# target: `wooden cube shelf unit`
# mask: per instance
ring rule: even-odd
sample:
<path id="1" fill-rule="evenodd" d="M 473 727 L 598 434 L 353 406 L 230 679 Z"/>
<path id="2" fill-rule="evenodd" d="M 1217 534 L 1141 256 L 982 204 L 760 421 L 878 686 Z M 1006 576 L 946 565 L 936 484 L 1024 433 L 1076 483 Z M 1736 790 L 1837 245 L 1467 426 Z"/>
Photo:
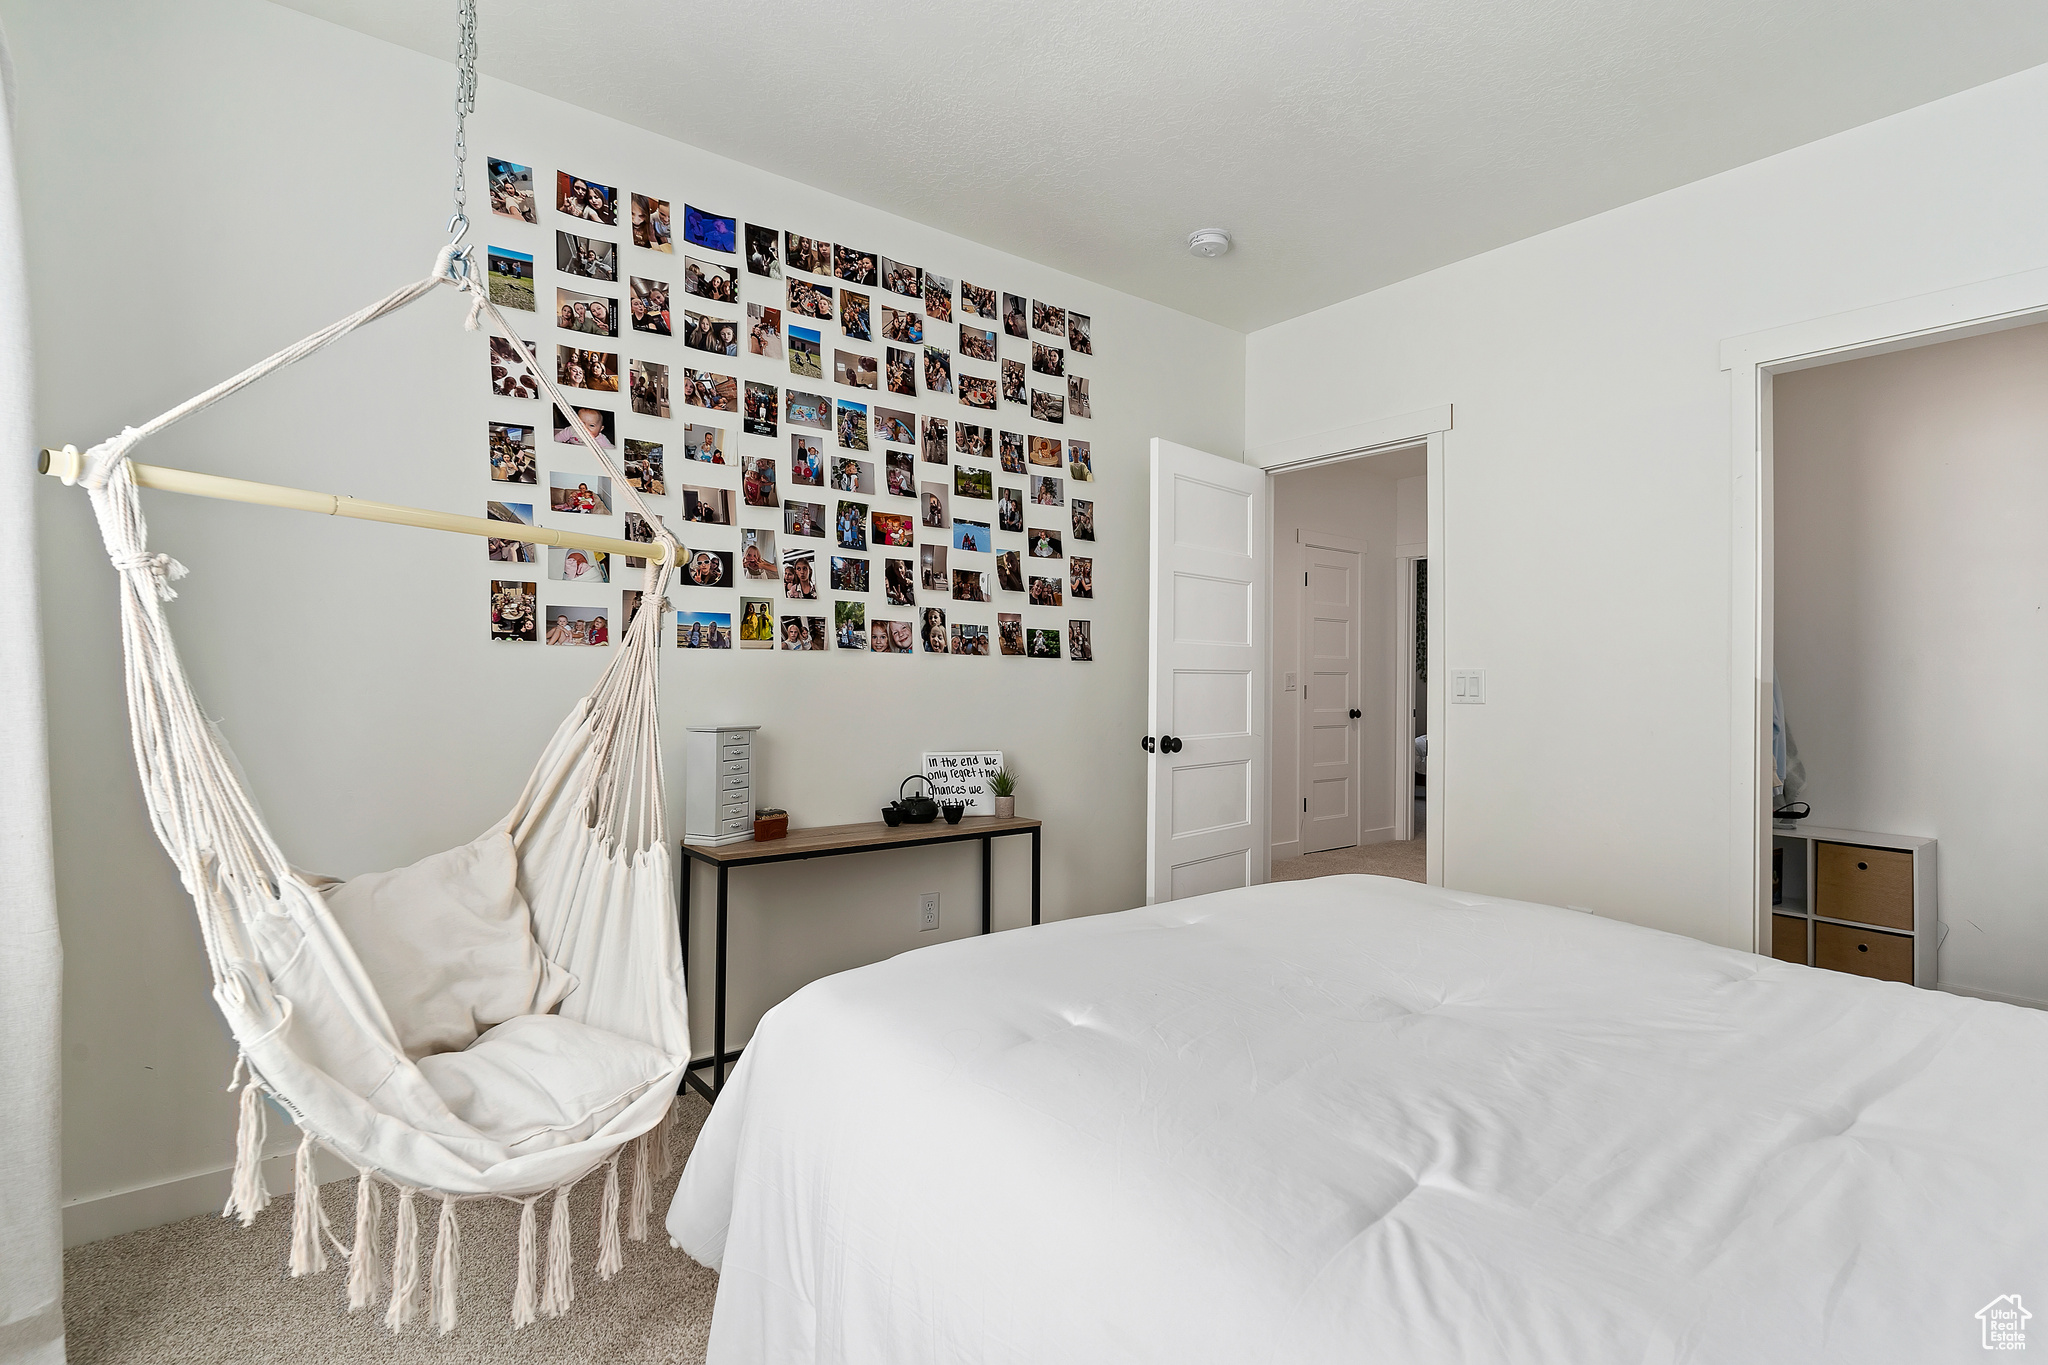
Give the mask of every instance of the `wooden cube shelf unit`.
<path id="1" fill-rule="evenodd" d="M 1935 839 L 1820 827 L 1773 825 L 1774 868 L 1770 955 L 1780 960 L 1932 988 L 1936 977 L 1936 843 Z"/>

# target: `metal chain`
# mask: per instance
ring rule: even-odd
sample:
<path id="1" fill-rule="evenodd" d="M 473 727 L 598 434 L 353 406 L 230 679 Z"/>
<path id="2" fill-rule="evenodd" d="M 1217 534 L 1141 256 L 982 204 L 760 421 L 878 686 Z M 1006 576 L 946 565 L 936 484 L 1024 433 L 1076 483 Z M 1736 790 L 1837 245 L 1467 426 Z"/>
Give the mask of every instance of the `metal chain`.
<path id="1" fill-rule="evenodd" d="M 470 227 L 466 209 L 466 149 L 465 118 L 475 110 L 477 85 L 477 39 L 476 0 L 459 0 L 458 88 L 455 103 L 455 134 L 453 148 L 455 171 L 453 190 L 454 212 L 448 223 L 451 244 L 462 242 Z M 451 271 L 459 277 L 467 275 L 471 266 L 470 247 L 463 247 L 451 262 Z"/>

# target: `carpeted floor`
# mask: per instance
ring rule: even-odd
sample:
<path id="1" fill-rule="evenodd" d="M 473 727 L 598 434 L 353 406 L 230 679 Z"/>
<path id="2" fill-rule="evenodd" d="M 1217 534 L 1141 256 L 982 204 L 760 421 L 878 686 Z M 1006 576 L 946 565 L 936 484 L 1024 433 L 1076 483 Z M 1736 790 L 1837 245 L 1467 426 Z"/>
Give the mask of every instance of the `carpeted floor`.
<path id="1" fill-rule="evenodd" d="M 382 1326 L 382 1303 L 351 1316 L 346 1310 L 344 1266 L 295 1281 L 286 1274 L 292 1200 L 280 1197 L 246 1230 L 227 1218 L 202 1217 L 81 1246 L 66 1253 L 65 1315 L 71 1365 L 134 1365 L 193 1362 L 203 1365 L 328 1365 L 332 1362 L 534 1362 L 618 1365 L 692 1365 L 703 1360 L 718 1277 L 669 1245 L 662 1226 L 678 1174 L 661 1183 L 647 1242 L 624 1241 L 624 1270 L 607 1284 L 594 1275 L 601 1177 L 588 1178 L 570 1198 L 575 1230 L 575 1301 L 569 1314 L 511 1333 L 517 1207 L 496 1200 L 461 1205 L 460 1322 L 453 1334 L 441 1339 L 423 1322 L 396 1338 Z M 681 1107 L 672 1168 L 678 1173 L 709 1107 L 693 1093 Z M 324 1186 L 325 1206 L 345 1239 L 355 1190 L 353 1181 Z M 430 1246 L 436 1205 L 421 1210 L 422 1252 Z M 384 1236 L 392 1235 L 391 1201 L 387 1193 Z"/>
<path id="2" fill-rule="evenodd" d="M 1419 882 L 1425 881 L 1425 841 L 1419 839 L 1384 842 L 1278 860 L 1272 863 L 1272 880 L 1293 880 L 1354 873 L 1388 876 Z"/>

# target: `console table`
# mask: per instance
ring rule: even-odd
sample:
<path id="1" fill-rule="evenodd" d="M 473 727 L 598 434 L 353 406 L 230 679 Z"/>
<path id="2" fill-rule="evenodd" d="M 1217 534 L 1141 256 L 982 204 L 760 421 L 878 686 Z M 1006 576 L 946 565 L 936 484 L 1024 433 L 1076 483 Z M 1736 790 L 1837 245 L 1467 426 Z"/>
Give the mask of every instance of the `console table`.
<path id="1" fill-rule="evenodd" d="M 714 1047 L 709 1057 L 693 1058 L 685 1081 L 713 1101 L 722 1089 L 727 1069 L 741 1053 L 726 1051 L 728 879 L 731 868 L 971 841 L 981 842 L 981 933 L 991 932 L 991 863 L 994 838 L 1029 833 L 1031 846 L 1031 924 L 1040 923 L 1040 820 L 970 815 L 954 826 L 941 822 L 893 827 L 877 822 L 789 830 L 787 837 L 770 841 L 709 845 L 681 844 L 681 929 L 684 972 L 688 977 L 693 871 L 696 862 L 716 868 L 716 950 L 714 986 Z M 708 1068 L 713 1074 L 708 1086 L 697 1073 Z"/>

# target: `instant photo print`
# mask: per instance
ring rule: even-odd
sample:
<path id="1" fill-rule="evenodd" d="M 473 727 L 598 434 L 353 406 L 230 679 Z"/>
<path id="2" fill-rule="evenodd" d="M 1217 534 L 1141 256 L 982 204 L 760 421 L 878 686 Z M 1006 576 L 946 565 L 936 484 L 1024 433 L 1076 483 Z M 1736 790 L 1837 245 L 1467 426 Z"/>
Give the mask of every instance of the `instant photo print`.
<path id="1" fill-rule="evenodd" d="M 493 335 L 489 341 L 489 353 L 492 393 L 497 396 L 515 398 L 538 399 L 541 394 L 540 382 L 527 358 L 511 338 Z"/>
<path id="2" fill-rule="evenodd" d="M 500 158 L 486 157 L 492 212 L 498 215 L 531 224 L 538 222 L 534 196 L 533 173 L 530 167 Z"/>
<path id="3" fill-rule="evenodd" d="M 741 533 L 740 569 L 744 578 L 756 580 L 776 580 L 780 575 L 775 532 L 772 528 L 747 527 Z"/>
<path id="4" fill-rule="evenodd" d="M 797 377 L 822 380 L 824 376 L 821 335 L 817 330 L 792 324 L 788 329 L 788 362 L 790 373 Z"/>
<path id="5" fill-rule="evenodd" d="M 486 246 L 486 270 L 489 296 L 493 304 L 501 308 L 536 311 L 533 255 L 495 246 Z"/>
<path id="6" fill-rule="evenodd" d="M 780 505 L 777 477 L 776 461 L 773 457 L 743 456 L 741 462 L 743 500 L 747 506 L 773 508 Z"/>
<path id="7" fill-rule="evenodd" d="M 728 613 L 679 610 L 676 614 L 676 634 L 678 647 L 688 649 L 731 649 L 733 645 L 732 615 Z"/>
<path id="8" fill-rule="evenodd" d="M 747 223 L 744 233 L 746 270 L 752 275 L 779 280 L 782 276 L 780 246 L 780 234 L 774 229 Z"/>
<path id="9" fill-rule="evenodd" d="M 556 207 L 558 211 L 570 217 L 607 226 L 616 226 L 618 190 L 574 175 L 566 171 L 557 171 Z"/>
<path id="10" fill-rule="evenodd" d="M 738 301 L 738 267 L 712 262 L 684 255 L 684 293 L 720 304 L 731 305 Z"/>
<path id="11" fill-rule="evenodd" d="M 533 643 L 539 639 L 537 583 L 505 580 L 492 580 L 490 594 L 490 638 L 494 641 Z"/>
<path id="12" fill-rule="evenodd" d="M 740 599 L 739 647 L 743 649 L 770 649 L 774 647 L 776 634 L 773 601 L 767 598 L 744 597 Z"/>
<path id="13" fill-rule="evenodd" d="M 673 253 L 673 232 L 671 208 L 667 201 L 634 192 L 630 197 L 630 234 L 632 243 L 637 247 L 667 253 Z"/>
<path id="14" fill-rule="evenodd" d="M 825 534 L 826 511 L 824 504 L 793 500 L 785 500 L 783 530 L 787 535 L 818 538 L 823 538 Z"/>
<path id="15" fill-rule="evenodd" d="M 617 247 L 615 243 L 557 230 L 555 267 L 558 273 L 599 281 L 615 283 L 618 278 Z"/>
<path id="16" fill-rule="evenodd" d="M 488 537 L 486 541 L 487 559 L 493 562 L 514 563 L 538 563 L 538 546 L 531 542 L 507 538 Z M 486 505 L 486 519 L 523 526 L 534 526 L 533 504 L 518 502 L 489 501 Z"/>
<path id="17" fill-rule="evenodd" d="M 774 437 L 778 431 L 777 413 L 778 391 L 775 385 L 749 380 L 744 385 L 742 430 L 752 436 Z"/>
<path id="18" fill-rule="evenodd" d="M 556 326 L 564 330 L 597 336 L 614 338 L 618 336 L 619 303 L 616 298 L 558 287 L 556 291 Z"/>
<path id="19" fill-rule="evenodd" d="M 709 250 L 730 253 L 735 251 L 735 218 L 720 215 L 686 204 L 684 210 L 684 239 L 688 244 Z"/>
<path id="20" fill-rule="evenodd" d="M 711 410 L 732 413 L 738 413 L 738 382 L 734 377 L 685 367 L 684 372 L 685 400 L 689 405 Z"/>
<path id="21" fill-rule="evenodd" d="M 771 649 L 775 647 L 776 637 L 775 619 L 772 603 L 769 599 L 755 598 L 741 598 L 740 645 L 741 649 Z"/>

